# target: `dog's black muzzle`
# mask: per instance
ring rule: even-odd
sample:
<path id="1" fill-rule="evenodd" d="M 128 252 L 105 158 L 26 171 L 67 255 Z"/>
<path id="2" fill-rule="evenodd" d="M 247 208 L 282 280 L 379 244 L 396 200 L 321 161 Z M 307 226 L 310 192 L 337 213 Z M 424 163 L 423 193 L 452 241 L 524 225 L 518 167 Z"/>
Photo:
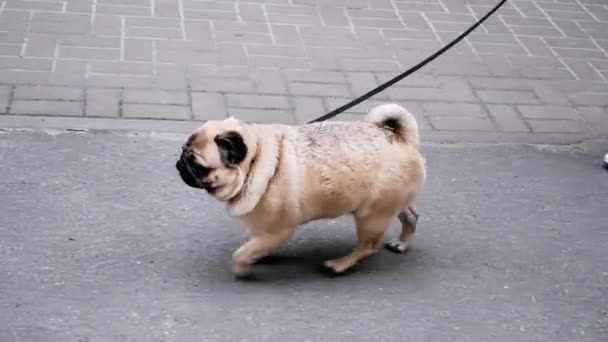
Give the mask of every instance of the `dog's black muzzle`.
<path id="1" fill-rule="evenodd" d="M 188 162 L 188 158 L 186 155 L 185 150 L 182 150 L 181 156 L 176 163 L 176 168 L 180 176 L 184 183 L 191 187 L 196 188 L 201 188 L 198 182 L 191 172 L 191 171 L 187 164 Z"/>

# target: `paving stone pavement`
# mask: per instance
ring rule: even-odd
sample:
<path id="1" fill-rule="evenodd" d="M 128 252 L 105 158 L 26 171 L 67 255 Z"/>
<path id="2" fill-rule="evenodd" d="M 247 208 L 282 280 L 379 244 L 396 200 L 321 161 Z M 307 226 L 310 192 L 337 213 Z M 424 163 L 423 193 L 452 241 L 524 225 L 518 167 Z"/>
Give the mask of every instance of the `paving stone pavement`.
<path id="1" fill-rule="evenodd" d="M 253 122 L 303 123 L 350 100 L 418 62 L 456 36 L 491 8 L 495 2 L 488 0 L 126 0 L 2 0 L 0 7 L 0 114 L 0 127 L 44 127 L 188 131 L 199 121 L 234 115 Z M 394 100 L 410 108 L 418 118 L 425 140 L 488 141 L 563 143 L 608 136 L 608 2 L 604 0 L 551 0 L 525 1 L 513 0 L 458 46 L 412 76 L 338 118 L 357 119 L 373 104 Z"/>

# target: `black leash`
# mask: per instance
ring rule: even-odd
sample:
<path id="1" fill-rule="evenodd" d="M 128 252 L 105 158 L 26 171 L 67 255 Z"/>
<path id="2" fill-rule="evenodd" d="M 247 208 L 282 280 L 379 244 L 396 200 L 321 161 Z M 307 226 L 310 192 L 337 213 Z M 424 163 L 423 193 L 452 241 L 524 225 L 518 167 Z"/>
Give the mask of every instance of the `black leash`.
<path id="1" fill-rule="evenodd" d="M 383 84 L 354 100 L 320 117 L 307 123 L 312 123 L 324 121 L 333 117 L 353 107 L 379 93 L 406 77 L 415 72 L 441 55 L 451 48 L 467 36 L 500 8 L 502 7 L 507 0 L 501 0 L 498 4 L 483 17 L 451 42 L 443 47 L 432 55 L 413 67 Z"/>

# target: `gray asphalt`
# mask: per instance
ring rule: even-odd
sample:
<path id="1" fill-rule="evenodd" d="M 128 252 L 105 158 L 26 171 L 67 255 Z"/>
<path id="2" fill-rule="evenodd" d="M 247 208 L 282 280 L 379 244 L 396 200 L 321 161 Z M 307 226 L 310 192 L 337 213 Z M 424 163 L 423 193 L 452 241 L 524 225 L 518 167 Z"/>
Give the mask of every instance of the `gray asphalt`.
<path id="1" fill-rule="evenodd" d="M 269 263 L 256 266 L 254 280 L 238 282 L 230 272 L 230 253 L 246 239 L 242 229 L 228 218 L 222 205 L 181 183 L 173 165 L 182 141 L 173 136 L 146 136 L 93 133 L 3 132 L 0 137 L 0 342 L 136 341 L 140 342 L 262 341 L 607 341 L 608 331 L 608 172 L 601 167 L 601 158 L 572 150 L 523 146 L 435 145 L 422 147 L 428 163 L 429 178 L 418 206 L 421 218 L 414 244 L 408 255 L 396 255 L 383 250 L 347 276 L 331 278 L 319 271 L 320 261 L 346 253 L 354 244 L 354 230 L 350 219 L 309 223 Z M 398 234 L 395 221 L 388 237 Z"/>

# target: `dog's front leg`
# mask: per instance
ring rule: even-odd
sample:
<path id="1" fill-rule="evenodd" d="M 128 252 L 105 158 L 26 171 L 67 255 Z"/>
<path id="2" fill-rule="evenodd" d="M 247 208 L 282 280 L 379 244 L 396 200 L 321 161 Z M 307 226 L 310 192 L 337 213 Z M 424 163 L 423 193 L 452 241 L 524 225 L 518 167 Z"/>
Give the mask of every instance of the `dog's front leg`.
<path id="1" fill-rule="evenodd" d="M 286 229 L 280 231 L 252 236 L 248 241 L 236 250 L 233 255 L 233 272 L 238 277 L 242 277 L 249 274 L 251 265 L 261 258 L 268 255 L 272 249 L 277 247 L 292 236 L 292 229 Z"/>

